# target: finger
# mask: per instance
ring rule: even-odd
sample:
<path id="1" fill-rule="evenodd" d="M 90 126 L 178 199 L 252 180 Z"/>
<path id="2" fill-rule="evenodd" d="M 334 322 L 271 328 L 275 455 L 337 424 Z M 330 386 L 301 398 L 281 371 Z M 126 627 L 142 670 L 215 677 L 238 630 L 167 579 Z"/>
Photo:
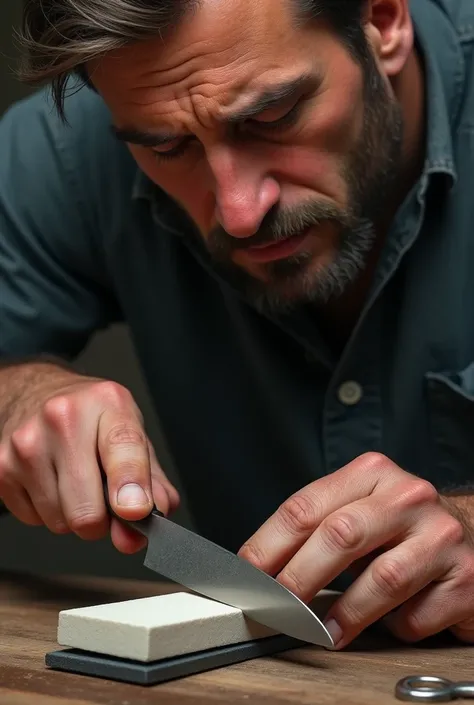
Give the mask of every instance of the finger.
<path id="1" fill-rule="evenodd" d="M 37 526 L 43 525 L 43 522 L 34 508 L 29 497 L 21 483 L 18 481 L 13 462 L 13 455 L 10 442 L 4 442 L 0 447 L 0 497 L 4 505 L 13 516 L 26 525 Z"/>
<path id="2" fill-rule="evenodd" d="M 290 497 L 279 508 L 240 549 L 239 554 L 263 570 L 273 575 L 282 568 L 326 517 L 346 505 L 371 495 L 381 490 L 392 490 L 392 494 L 402 497 L 411 490 L 411 486 L 425 484 L 401 470 L 385 457 L 374 453 L 361 456 L 343 468 L 328 476 L 317 480 Z M 400 489 L 392 489 L 398 485 Z"/>
<path id="3" fill-rule="evenodd" d="M 29 496 L 20 484 L 13 481 L 1 485 L 0 492 L 0 496 L 3 503 L 10 513 L 23 523 L 32 526 L 44 526 L 43 521 L 34 508 Z"/>
<path id="4" fill-rule="evenodd" d="M 53 465 L 56 472 L 59 501 L 67 526 L 82 539 L 93 541 L 104 537 L 109 531 L 109 518 L 106 510 L 100 471 L 96 455 L 97 415 L 91 412 L 89 407 L 79 403 L 78 398 L 71 396 L 53 398 L 47 402 L 43 410 L 46 443 L 51 452 Z"/>
<path id="5" fill-rule="evenodd" d="M 474 616 L 456 625 L 450 626 L 450 631 L 455 635 L 457 639 L 466 643 L 474 644 Z M 474 611 L 474 605 L 473 607 L 473 613 Z"/>
<path id="6" fill-rule="evenodd" d="M 168 479 L 159 464 L 152 444 L 148 440 L 148 445 L 151 470 L 151 476 L 153 499 L 157 508 L 165 515 L 174 510 L 179 506 L 179 495 L 177 491 Z M 143 549 L 147 543 L 147 538 L 119 521 L 113 519 L 111 526 L 111 538 L 114 545 L 120 552 L 127 554 L 133 554 Z"/>
<path id="7" fill-rule="evenodd" d="M 384 621 L 392 633 L 404 642 L 415 642 L 437 634 L 444 630 L 449 629 L 460 634 L 468 630 L 472 623 L 474 611 L 474 596 L 472 588 L 474 581 L 474 558 L 471 550 L 457 551 L 455 567 L 440 581 L 429 586 L 406 602 L 395 612 L 387 617 Z M 467 625 L 467 630 L 463 629 L 463 625 Z"/>
<path id="8" fill-rule="evenodd" d="M 119 516 L 127 520 L 137 520 L 145 517 L 150 513 L 153 507 L 153 497 L 151 479 L 151 471 L 148 440 L 144 430 L 138 419 L 131 413 L 119 413 L 107 409 L 100 417 L 98 432 L 98 449 L 101 465 L 107 477 L 107 481 L 110 503 L 114 512 Z"/>
<path id="9" fill-rule="evenodd" d="M 113 545 L 121 552 L 127 554 L 132 554 L 143 549 L 146 545 L 147 541 L 145 537 L 137 531 L 118 520 L 112 518 L 111 527 L 111 538 Z M 153 461 L 151 458 L 151 479 L 153 500 L 157 508 L 166 516 L 172 508 L 170 497 L 165 482 L 163 482 L 164 474 L 158 466 L 154 467 Z"/>
<path id="10" fill-rule="evenodd" d="M 10 440 L 10 459 L 14 473 L 21 483 L 33 508 L 43 524 L 52 532 L 56 534 L 64 534 L 70 532 L 61 509 L 58 492 L 56 473 L 52 464 L 52 458 L 45 442 L 45 430 L 37 419 L 33 419 L 27 424 L 13 433 Z"/>
<path id="11" fill-rule="evenodd" d="M 52 533 L 59 534 L 67 534 L 71 531 L 66 518 L 62 509 L 62 505 L 59 494 L 57 476 L 55 470 L 51 463 L 32 469 L 25 480 L 25 488 L 37 513 L 41 518 L 44 524 Z"/>
<path id="12" fill-rule="evenodd" d="M 155 504 L 160 511 L 166 515 L 171 511 L 175 511 L 179 507 L 180 501 L 179 493 L 169 480 L 159 464 L 157 457 L 152 445 L 149 441 L 148 443 L 151 471 L 152 491 Z"/>
<path id="13" fill-rule="evenodd" d="M 43 526 L 44 522 L 43 521 L 36 511 L 29 497 L 24 488 L 18 485 L 15 488 L 12 484 L 11 488 L 11 492 L 5 493 L 2 497 L 2 501 L 4 505 L 9 511 L 10 513 L 23 523 L 30 526 Z"/>
<path id="14" fill-rule="evenodd" d="M 153 499 L 156 506 L 165 516 L 171 511 L 177 508 L 179 504 L 179 496 L 176 490 L 167 478 L 160 466 L 153 448 L 149 441 L 148 446 L 150 460 L 152 489 Z M 127 554 L 133 554 L 143 549 L 147 543 L 146 537 L 119 521 L 113 519 L 111 526 L 111 538 L 114 545 L 120 552 Z"/>
<path id="15" fill-rule="evenodd" d="M 140 534 L 117 519 L 113 518 L 111 522 L 110 532 L 112 542 L 117 550 L 125 554 L 133 554 L 143 549 L 147 543 L 147 538 Z"/>
<path id="16" fill-rule="evenodd" d="M 421 532 L 376 558 L 371 564 L 334 604 L 326 617 L 328 628 L 331 632 L 338 648 L 342 648 L 350 642 L 363 630 L 418 594 L 434 581 L 442 579 L 450 568 L 452 562 L 447 555 L 446 547 L 449 542 L 444 525 L 440 522 L 439 527 L 431 526 L 429 531 Z"/>
<path id="17" fill-rule="evenodd" d="M 343 507 L 328 516 L 289 561 L 275 578 L 304 601 L 309 601 L 315 594 L 358 560 L 363 560 L 366 556 L 395 538 L 405 533 L 410 525 L 412 507 L 405 499 L 387 492 L 381 492 Z"/>

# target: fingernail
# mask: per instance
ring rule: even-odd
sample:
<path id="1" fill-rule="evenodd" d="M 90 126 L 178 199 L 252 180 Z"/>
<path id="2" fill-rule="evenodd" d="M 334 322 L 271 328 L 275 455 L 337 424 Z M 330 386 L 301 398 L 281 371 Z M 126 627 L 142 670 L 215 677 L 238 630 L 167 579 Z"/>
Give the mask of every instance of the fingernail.
<path id="1" fill-rule="evenodd" d="M 333 641 L 335 647 L 340 642 L 343 636 L 343 632 L 341 628 L 337 622 L 334 618 L 330 618 L 324 623 L 326 628 L 330 635 Z"/>
<path id="2" fill-rule="evenodd" d="M 144 505 L 148 504 L 148 499 L 142 487 L 137 484 L 131 483 L 123 486 L 118 492 L 117 501 L 119 505 L 131 506 Z"/>

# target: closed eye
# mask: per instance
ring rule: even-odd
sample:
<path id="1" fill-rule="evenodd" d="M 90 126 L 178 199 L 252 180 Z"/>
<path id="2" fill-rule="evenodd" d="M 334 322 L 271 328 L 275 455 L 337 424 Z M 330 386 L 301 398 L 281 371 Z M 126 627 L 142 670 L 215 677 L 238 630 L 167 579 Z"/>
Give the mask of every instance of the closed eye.
<path id="1" fill-rule="evenodd" d="M 263 119 L 259 120 L 255 119 L 249 120 L 247 124 L 261 128 L 271 130 L 275 130 L 293 126 L 299 118 L 302 110 L 303 98 L 302 98 L 296 102 L 291 109 L 287 111 L 284 115 L 274 120 L 267 120 Z"/>
<path id="2" fill-rule="evenodd" d="M 189 143 L 194 138 L 190 136 L 174 144 L 174 146 L 170 147 L 166 145 L 162 147 L 157 148 L 157 147 L 152 148 L 153 155 L 159 160 L 164 160 L 178 158 L 184 154 Z"/>
<path id="3" fill-rule="evenodd" d="M 256 128 L 260 131 L 277 131 L 286 129 L 295 125 L 301 114 L 304 98 L 301 98 L 282 116 L 274 120 L 256 119 L 250 119 L 245 121 L 241 129 L 248 128 Z M 163 161 L 177 159 L 185 154 L 187 148 L 190 142 L 195 141 L 193 135 L 174 143 L 174 146 L 163 145 L 162 147 L 156 147 L 152 148 L 153 154 L 158 161 Z"/>

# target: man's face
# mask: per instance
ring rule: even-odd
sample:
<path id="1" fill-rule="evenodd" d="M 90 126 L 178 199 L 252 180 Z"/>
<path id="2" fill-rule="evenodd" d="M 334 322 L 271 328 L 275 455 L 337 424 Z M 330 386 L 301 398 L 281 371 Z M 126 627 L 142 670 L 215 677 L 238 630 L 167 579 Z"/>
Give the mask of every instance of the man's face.
<path id="1" fill-rule="evenodd" d="M 391 186 L 399 172 L 402 136 L 402 115 L 375 63 L 362 70 L 337 37 L 320 21 L 296 24 L 294 0 L 205 0 L 164 42 L 157 37 L 120 50 L 91 66 L 92 80 L 110 108 L 119 136 L 126 141 L 140 168 L 183 207 L 194 223 L 217 269 L 255 301 L 280 309 L 299 302 L 323 302 L 341 293 L 361 272 L 374 241 L 376 222 L 384 212 Z"/>

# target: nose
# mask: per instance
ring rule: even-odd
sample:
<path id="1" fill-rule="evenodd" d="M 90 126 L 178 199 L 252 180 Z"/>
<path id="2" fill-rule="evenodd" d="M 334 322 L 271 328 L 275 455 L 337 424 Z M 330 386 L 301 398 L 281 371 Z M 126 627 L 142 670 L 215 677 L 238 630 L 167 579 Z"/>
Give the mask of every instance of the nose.
<path id="1" fill-rule="evenodd" d="M 221 149 L 209 158 L 215 183 L 215 218 L 230 236 L 237 238 L 249 238 L 257 232 L 264 217 L 279 200 L 280 196 L 280 187 L 277 181 L 268 174 L 264 164 L 245 150 Z"/>

